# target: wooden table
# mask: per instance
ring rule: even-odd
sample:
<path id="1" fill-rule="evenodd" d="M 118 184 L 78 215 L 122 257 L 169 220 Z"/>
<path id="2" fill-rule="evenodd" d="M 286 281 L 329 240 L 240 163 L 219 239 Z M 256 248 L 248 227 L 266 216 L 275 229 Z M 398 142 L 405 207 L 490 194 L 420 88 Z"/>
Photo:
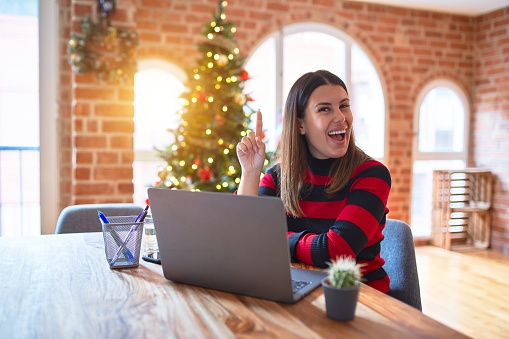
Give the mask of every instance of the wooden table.
<path id="1" fill-rule="evenodd" d="M 110 270 L 106 260 L 101 232 L 76 234 L 46 235 L 31 237 L 0 238 L 0 338 L 148 338 L 176 337 L 181 338 L 228 338 L 249 336 L 290 338 L 294 337 L 315 338 L 321 337 L 370 338 L 413 338 L 422 337 L 464 338 L 465 336 L 426 316 L 409 306 L 366 286 L 362 286 L 355 319 L 346 323 L 328 319 L 325 314 L 324 298 L 321 287 L 296 304 L 290 305 L 169 282 L 164 278 L 160 266 L 142 261 L 139 267 L 130 269 Z"/>

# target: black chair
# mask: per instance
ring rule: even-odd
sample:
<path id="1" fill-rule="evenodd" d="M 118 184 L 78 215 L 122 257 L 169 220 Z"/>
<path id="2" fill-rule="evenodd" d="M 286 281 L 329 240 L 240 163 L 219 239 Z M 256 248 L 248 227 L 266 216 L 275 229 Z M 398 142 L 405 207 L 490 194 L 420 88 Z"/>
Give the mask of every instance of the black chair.
<path id="1" fill-rule="evenodd" d="M 132 203 L 106 203 L 102 204 L 91 204 L 71 205 L 64 208 L 61 212 L 57 221 L 55 232 L 56 234 L 69 233 L 94 232 L 102 232 L 102 225 L 98 216 L 98 211 L 102 211 L 107 216 L 137 216 L 143 209 L 143 207 Z"/>
<path id="2" fill-rule="evenodd" d="M 421 297 L 413 238 L 410 226 L 403 221 L 391 219 L 387 219 L 385 228 L 383 234 L 385 238 L 381 243 L 381 256 L 385 261 L 384 267 L 390 278 L 390 295 L 395 298 L 422 311 Z"/>

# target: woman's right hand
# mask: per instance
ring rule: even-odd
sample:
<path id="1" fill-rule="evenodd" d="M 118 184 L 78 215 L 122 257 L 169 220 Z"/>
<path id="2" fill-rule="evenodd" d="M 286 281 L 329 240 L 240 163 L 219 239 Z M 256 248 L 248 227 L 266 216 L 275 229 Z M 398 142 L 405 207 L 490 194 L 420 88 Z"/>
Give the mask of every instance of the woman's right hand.
<path id="1" fill-rule="evenodd" d="M 256 175 L 259 179 L 263 168 L 266 154 L 265 145 L 262 140 L 263 126 L 262 115 L 259 109 L 256 114 L 256 127 L 255 132 L 250 131 L 237 145 L 236 150 L 238 158 L 242 168 L 242 176 L 249 175 Z"/>

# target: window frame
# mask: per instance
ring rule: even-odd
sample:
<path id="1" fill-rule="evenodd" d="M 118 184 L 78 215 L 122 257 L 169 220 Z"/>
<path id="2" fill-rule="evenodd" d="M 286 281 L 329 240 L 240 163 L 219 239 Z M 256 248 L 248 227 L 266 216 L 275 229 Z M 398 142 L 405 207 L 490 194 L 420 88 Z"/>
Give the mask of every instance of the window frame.
<path id="1" fill-rule="evenodd" d="M 415 101 L 414 114 L 414 120 L 412 154 L 411 194 L 412 200 L 410 203 L 410 216 L 412 225 L 421 232 L 423 229 L 421 223 L 417 223 L 413 220 L 414 216 L 414 210 L 419 207 L 414 205 L 414 191 L 416 188 L 414 181 L 415 174 L 414 169 L 416 162 L 447 161 L 457 162 L 462 161 L 467 168 L 469 161 L 469 153 L 470 137 L 469 130 L 471 109 L 465 91 L 456 83 L 448 79 L 435 79 L 426 84 L 420 91 Z M 451 90 L 457 95 L 463 106 L 465 111 L 464 122 L 464 130 L 463 151 L 459 152 L 423 152 L 419 151 L 419 129 L 421 107 L 425 98 L 430 92 L 430 91 L 438 87 L 445 87 Z M 431 223 L 433 214 L 429 214 L 429 223 L 425 222 L 429 227 L 425 227 L 426 235 L 416 235 L 416 238 L 429 239 L 431 236 L 432 228 Z M 429 212 L 432 213 L 432 209 L 429 205 Z M 454 164 L 452 167 L 457 168 Z M 431 181 L 429 184 L 432 185 Z"/>
<path id="2" fill-rule="evenodd" d="M 274 37 L 276 45 L 276 131 L 281 129 L 283 110 L 283 81 L 284 69 L 283 64 L 284 50 L 283 46 L 285 36 L 305 32 L 314 32 L 327 34 L 337 38 L 345 43 L 345 79 L 343 79 L 348 89 L 351 87 L 351 52 L 352 44 L 356 43 L 350 36 L 338 29 L 332 26 L 320 23 L 312 22 L 303 22 L 286 25 L 279 30 L 266 37 L 260 44 L 269 38 Z M 250 60 L 247 58 L 246 63 Z"/>
<path id="3" fill-rule="evenodd" d="M 58 142 L 58 104 L 56 100 L 58 91 L 59 79 L 60 51 L 58 26 L 59 2 L 48 0 L 39 0 L 39 46 L 45 46 L 39 49 L 39 108 L 40 120 L 39 124 L 40 132 L 40 177 L 45 179 L 40 181 L 41 234 L 53 234 L 60 211 L 59 167 Z"/>
<path id="4" fill-rule="evenodd" d="M 448 79 L 436 79 L 426 84 L 421 90 L 418 95 L 415 104 L 414 112 L 413 147 L 413 158 L 412 163 L 417 160 L 461 160 L 468 164 L 469 162 L 469 153 L 470 137 L 469 133 L 470 119 L 470 106 L 465 91 L 456 83 Z M 445 87 L 453 91 L 459 98 L 465 109 L 464 129 L 463 152 L 423 152 L 419 150 L 419 135 L 420 111 L 423 101 L 430 92 L 430 91 L 438 87 Z"/>
<path id="5" fill-rule="evenodd" d="M 353 45 L 357 45 L 365 54 L 373 66 L 379 80 L 384 101 L 384 113 L 383 150 L 382 157 L 377 157 L 377 159 L 383 162 L 387 159 L 388 148 L 389 144 L 388 136 L 389 126 L 388 111 L 389 113 L 386 87 L 385 82 L 378 64 L 373 61 L 374 59 L 364 44 L 356 40 L 345 32 L 338 28 L 330 25 L 316 22 L 301 22 L 287 25 L 282 27 L 278 30 L 267 35 L 254 47 L 249 55 L 246 59 L 245 64 L 248 64 L 255 51 L 270 38 L 274 39 L 276 54 L 276 59 L 275 63 L 276 75 L 275 79 L 276 83 L 275 112 L 275 120 L 276 131 L 281 130 L 284 100 L 283 95 L 283 79 L 284 71 L 283 66 L 284 40 L 285 36 L 298 33 L 311 32 L 322 33 L 327 34 L 340 40 L 345 44 L 345 78 L 343 80 L 348 88 L 352 88 L 352 67 L 351 63 L 352 49 Z"/>

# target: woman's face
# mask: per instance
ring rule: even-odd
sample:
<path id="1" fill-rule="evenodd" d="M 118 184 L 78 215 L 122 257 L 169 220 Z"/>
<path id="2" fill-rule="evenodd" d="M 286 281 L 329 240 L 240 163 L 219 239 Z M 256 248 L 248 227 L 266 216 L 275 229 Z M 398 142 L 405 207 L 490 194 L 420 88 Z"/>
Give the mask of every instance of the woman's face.
<path id="1" fill-rule="evenodd" d="M 347 92 L 339 85 L 322 85 L 314 90 L 309 99 L 307 105 L 303 119 L 299 119 L 300 123 L 300 127 L 299 132 L 306 137 L 309 147 L 311 155 L 317 159 L 338 158 L 346 154 L 350 140 L 353 121 L 353 117 L 350 107 L 350 102 Z"/>

